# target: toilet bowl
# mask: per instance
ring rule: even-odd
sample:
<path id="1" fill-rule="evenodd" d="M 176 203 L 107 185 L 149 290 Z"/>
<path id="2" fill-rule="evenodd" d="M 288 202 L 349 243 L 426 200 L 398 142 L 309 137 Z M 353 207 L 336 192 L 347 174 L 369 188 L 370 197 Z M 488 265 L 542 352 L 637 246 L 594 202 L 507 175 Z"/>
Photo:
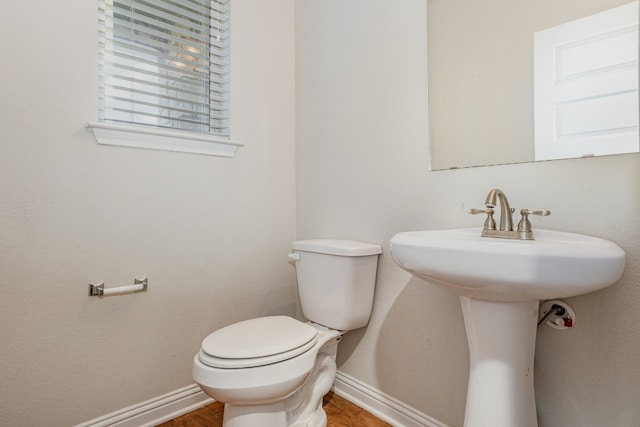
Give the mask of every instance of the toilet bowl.
<path id="1" fill-rule="evenodd" d="M 212 356 L 206 352 L 207 344 L 203 342 L 203 347 L 194 358 L 193 377 L 206 394 L 218 401 L 225 402 L 225 427 L 234 426 L 291 426 L 303 415 L 310 417 L 318 411 L 315 398 L 295 402 L 297 396 L 293 396 L 305 383 L 307 379 L 313 378 L 318 401 L 330 390 L 335 376 L 335 359 L 336 345 L 343 335 L 341 331 L 332 330 L 310 322 L 304 323 L 286 316 L 276 316 L 251 319 L 232 326 L 239 335 L 247 338 L 247 343 L 256 342 L 250 338 L 264 338 L 264 334 L 256 337 L 253 332 L 265 332 L 280 343 L 289 342 L 277 350 L 291 348 L 275 354 L 269 354 L 273 349 L 260 356 L 256 352 L 254 357 L 223 358 Z M 274 420 L 274 412 L 281 415 L 281 421 Z M 208 337 L 215 341 L 218 336 L 214 333 Z M 238 348 L 237 354 L 241 355 L 242 349 Z M 240 423 L 239 419 L 252 421 Z M 309 426 L 320 426 L 325 424 L 311 424 Z M 321 376 L 329 377 L 321 382 Z M 321 354 L 322 363 L 317 363 Z M 228 332 L 223 329 L 216 332 Z M 254 344 L 253 349 L 260 348 Z"/>
<path id="2" fill-rule="evenodd" d="M 223 427 L 325 427 L 326 416 L 322 407 L 322 397 L 331 389 L 335 377 L 337 345 L 346 331 L 367 325 L 371 309 L 378 255 L 382 251 L 378 245 L 342 240 L 309 240 L 295 242 L 292 257 L 295 261 L 302 309 L 309 321 L 303 322 L 287 316 L 273 316 L 250 319 L 227 326 L 214 332 L 203 340 L 201 348 L 194 358 L 192 373 L 194 379 L 206 394 L 225 404 Z"/>

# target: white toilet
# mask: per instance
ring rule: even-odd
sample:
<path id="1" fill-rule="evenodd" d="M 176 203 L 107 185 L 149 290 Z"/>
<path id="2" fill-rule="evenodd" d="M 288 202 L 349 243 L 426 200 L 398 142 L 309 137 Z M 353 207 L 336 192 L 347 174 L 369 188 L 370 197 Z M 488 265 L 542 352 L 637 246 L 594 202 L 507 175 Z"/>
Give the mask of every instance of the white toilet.
<path id="1" fill-rule="evenodd" d="M 369 321 L 373 300 L 378 256 L 382 251 L 379 245 L 352 241 L 320 239 L 297 241 L 293 244 L 294 252 L 288 256 L 295 260 L 299 294 L 303 314 L 310 322 L 304 323 L 287 316 L 277 316 L 256 318 L 229 325 L 210 334 L 202 343 L 201 349 L 194 359 L 192 376 L 206 394 L 218 401 L 225 402 L 223 427 L 324 427 L 327 421 L 322 405 L 322 398 L 330 389 L 335 378 L 337 345 L 345 331 L 364 327 Z"/>

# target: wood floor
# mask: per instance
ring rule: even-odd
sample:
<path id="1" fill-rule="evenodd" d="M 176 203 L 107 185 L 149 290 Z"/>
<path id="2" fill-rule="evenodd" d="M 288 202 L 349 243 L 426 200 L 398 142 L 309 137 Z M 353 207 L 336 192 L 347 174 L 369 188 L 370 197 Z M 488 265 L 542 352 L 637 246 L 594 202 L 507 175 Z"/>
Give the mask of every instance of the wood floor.
<path id="1" fill-rule="evenodd" d="M 328 417 L 328 422 L 327 427 L 391 427 L 391 424 L 382 421 L 369 413 L 343 398 L 331 392 L 324 397 L 323 406 Z M 161 424 L 157 427 L 219 427 L 222 425 L 223 409 L 223 404 L 217 402 L 177 418 Z"/>

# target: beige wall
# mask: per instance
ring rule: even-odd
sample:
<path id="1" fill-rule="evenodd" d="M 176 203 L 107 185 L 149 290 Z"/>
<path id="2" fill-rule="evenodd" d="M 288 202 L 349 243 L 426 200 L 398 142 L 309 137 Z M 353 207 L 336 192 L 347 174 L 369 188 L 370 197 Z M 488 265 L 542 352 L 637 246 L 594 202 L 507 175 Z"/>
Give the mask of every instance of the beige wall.
<path id="1" fill-rule="evenodd" d="M 504 189 L 514 207 L 545 208 L 553 212 L 552 216 L 534 220 L 537 227 L 591 234 L 615 241 L 629 254 L 624 277 L 616 285 L 594 294 L 568 299 L 578 315 L 576 327 L 564 333 L 546 328 L 539 332 L 536 363 L 537 400 L 541 427 L 570 426 L 636 426 L 640 419 L 640 320 L 640 227 L 637 220 L 640 207 L 640 156 L 632 155 L 434 172 L 427 171 L 426 1 L 389 2 L 361 0 L 296 1 L 297 126 L 296 139 L 298 237 L 342 237 L 382 243 L 385 251 L 380 262 L 373 317 L 367 329 L 349 333 L 339 349 L 340 370 L 452 426 L 462 426 L 465 397 L 468 355 L 459 301 L 446 291 L 412 278 L 392 263 L 387 242 L 398 231 L 481 225 L 478 218 L 465 214 L 468 208 L 481 207 L 487 192 L 495 186 Z"/>
<path id="2" fill-rule="evenodd" d="M 340 347 L 341 370 L 452 426 L 462 425 L 468 356 L 458 300 L 446 291 L 413 279 L 392 263 L 387 240 L 397 231 L 475 225 L 478 219 L 465 214 L 465 208 L 480 206 L 488 189 L 498 185 L 510 196 L 513 207 L 550 208 L 554 215 L 537 221 L 537 226 L 592 234 L 614 240 L 628 252 L 628 266 L 622 281 L 605 291 L 569 300 L 579 315 L 575 329 L 562 333 L 543 328 L 539 337 L 536 371 L 541 426 L 635 426 L 640 418 L 640 292 L 639 161 L 638 155 L 428 173 L 426 106 L 425 1 L 297 0 L 294 38 L 294 1 L 235 1 L 233 16 L 233 85 L 234 137 L 247 143 L 235 159 L 99 146 L 83 126 L 96 115 L 95 2 L 71 0 L 61 10 L 55 2 L 9 2 L 0 18 L 4 67 L 0 71 L 0 287 L 0 425 L 69 426 L 191 384 L 191 359 L 204 336 L 219 326 L 256 315 L 296 312 L 293 270 L 283 257 L 296 237 L 341 237 L 383 243 L 374 313 L 368 328 L 350 333 Z M 148 274 L 151 288 L 147 294 L 98 300 L 86 296 L 88 282 L 102 279 L 109 285 L 126 284 L 137 274 Z M 294 39 L 297 69 L 294 99 Z M 16 33 L 29 29 L 19 42 Z"/>
<path id="3" fill-rule="evenodd" d="M 70 426 L 192 384 L 191 363 L 202 339 L 217 327 L 242 319 L 273 313 L 296 313 L 295 274 L 286 257 L 295 236 L 294 106 L 294 9 L 292 0 L 235 1 L 233 13 L 233 138 L 247 143 L 234 159 L 97 145 L 85 125 L 96 118 L 96 77 L 97 2 L 84 0 L 5 2 L 0 19 L 2 64 L 0 82 L 0 426 Z M 109 286 L 128 284 L 139 274 L 149 275 L 149 293 L 101 299 L 87 297 L 88 282 L 102 280 Z"/>

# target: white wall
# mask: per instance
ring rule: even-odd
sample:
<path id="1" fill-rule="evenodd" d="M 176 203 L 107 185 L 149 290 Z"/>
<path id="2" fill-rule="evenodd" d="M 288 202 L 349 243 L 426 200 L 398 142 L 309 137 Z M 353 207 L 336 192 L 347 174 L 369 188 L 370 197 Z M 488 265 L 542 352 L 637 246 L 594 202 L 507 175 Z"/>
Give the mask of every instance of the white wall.
<path id="1" fill-rule="evenodd" d="M 632 155 L 433 172 L 428 172 L 425 0 L 396 2 L 363 0 L 296 1 L 296 138 L 298 237 L 341 237 L 381 243 L 385 251 L 380 262 L 373 316 L 367 329 L 349 333 L 340 346 L 339 369 L 450 425 L 462 426 L 469 356 L 458 299 L 446 291 L 413 278 L 392 263 L 387 242 L 398 231 L 481 225 L 481 219 L 465 214 L 468 208 L 481 207 L 487 192 L 495 186 L 504 190 L 514 208 L 545 208 L 554 212 L 550 217 L 533 219 L 534 226 L 590 234 L 615 241 L 628 253 L 624 277 L 610 289 L 567 300 L 577 311 L 577 324 L 572 330 L 561 332 L 545 328 L 539 332 L 535 369 L 540 426 L 636 426 L 640 421 L 640 281 L 640 156 Z"/>
<path id="2" fill-rule="evenodd" d="M 70 426 L 191 384 L 191 363 L 202 339 L 217 327 L 242 319 L 273 313 L 296 314 L 294 270 L 285 257 L 295 236 L 294 104 L 294 9 L 292 0 L 246 0 L 233 3 L 233 138 L 247 143 L 234 159 L 97 145 L 85 125 L 96 118 L 97 2 L 82 0 L 57 1 L 5 2 L 0 19 L 1 56 L 0 90 L 0 426 Z M 131 283 L 135 275 L 149 275 L 149 293 L 101 299 L 87 296 L 88 282 L 104 280 L 108 287 Z"/>

